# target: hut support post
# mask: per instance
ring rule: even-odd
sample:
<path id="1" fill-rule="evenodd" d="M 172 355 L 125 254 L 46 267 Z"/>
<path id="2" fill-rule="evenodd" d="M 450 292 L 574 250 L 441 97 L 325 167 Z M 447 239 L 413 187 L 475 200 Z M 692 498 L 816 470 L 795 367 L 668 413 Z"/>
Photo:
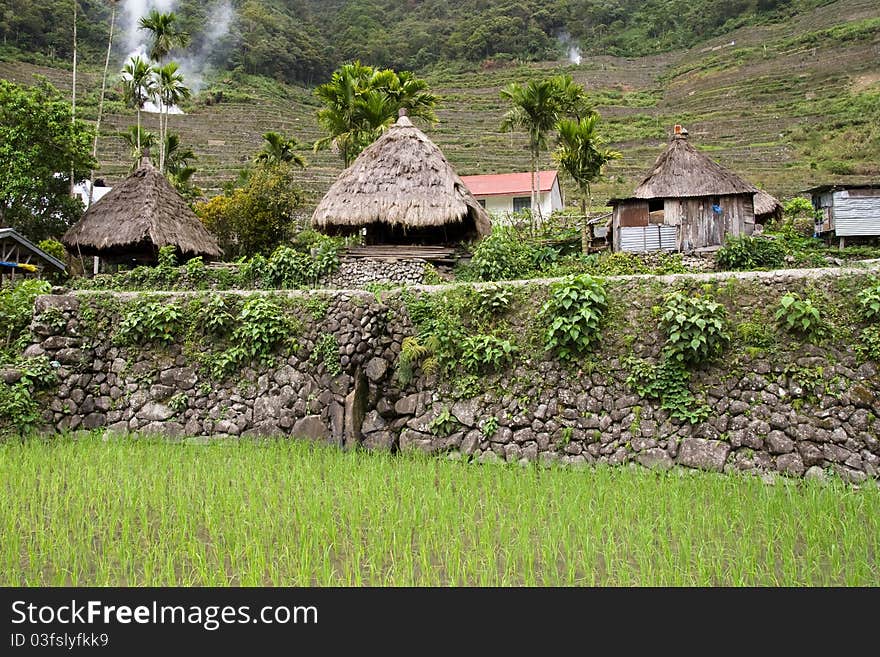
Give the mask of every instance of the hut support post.
<path id="1" fill-rule="evenodd" d="M 97 275 L 99 272 L 99 268 L 100 260 L 98 256 L 94 256 L 93 259 L 93 275 Z"/>
<path id="2" fill-rule="evenodd" d="M 839 239 L 839 249 L 844 249 L 845 247 L 845 237 L 841 236 Z"/>

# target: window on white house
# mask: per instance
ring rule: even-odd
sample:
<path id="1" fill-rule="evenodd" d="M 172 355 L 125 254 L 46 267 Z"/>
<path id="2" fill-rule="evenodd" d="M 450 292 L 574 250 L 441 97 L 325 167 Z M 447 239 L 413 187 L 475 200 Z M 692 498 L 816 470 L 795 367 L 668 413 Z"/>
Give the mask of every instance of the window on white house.
<path id="1" fill-rule="evenodd" d="M 513 210 L 515 213 L 531 209 L 531 197 L 513 197 Z"/>

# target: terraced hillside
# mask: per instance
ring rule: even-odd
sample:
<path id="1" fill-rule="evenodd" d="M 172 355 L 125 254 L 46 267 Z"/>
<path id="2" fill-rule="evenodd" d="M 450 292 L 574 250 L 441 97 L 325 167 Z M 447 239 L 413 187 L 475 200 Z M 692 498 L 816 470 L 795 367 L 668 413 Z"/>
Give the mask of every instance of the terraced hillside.
<path id="1" fill-rule="evenodd" d="M 465 70 L 437 68 L 427 76 L 433 88 L 445 97 L 438 124 L 427 131 L 461 174 L 522 170 L 528 167 L 524 137 L 499 132 L 498 125 L 505 108 L 498 91 L 506 83 L 563 70 L 587 87 L 604 118 L 607 135 L 625 156 L 609 170 L 609 180 L 595 188 L 597 200 L 628 192 L 660 152 L 674 123 L 687 125 L 693 141 L 719 161 L 783 198 L 819 182 L 834 180 L 861 181 L 880 177 L 880 7 L 876 0 L 840 0 L 780 24 L 741 29 L 688 51 L 636 59 L 593 57 L 576 66 L 558 62 Z M 225 101 L 208 105 L 206 93 L 196 97 L 184 116 L 172 116 L 171 125 L 199 155 L 197 182 L 211 195 L 235 175 L 260 145 L 262 133 L 268 129 L 292 134 L 302 141 L 312 141 L 320 135 L 314 116 L 316 104 L 310 90 L 236 75 L 212 82 L 211 89 L 224 89 Z M 115 132 L 134 123 L 134 115 L 115 104 L 104 125 L 100 151 L 101 173 L 112 183 L 127 171 L 127 151 Z M 303 184 L 317 200 L 341 168 L 333 153 L 307 153 L 310 165 L 301 175 Z M 18 81 L 29 81 L 33 73 L 44 74 L 60 87 L 70 90 L 68 71 L 0 61 L 0 76 Z M 78 85 L 87 116 L 99 80 L 94 69 L 87 68 Z M 156 122 L 148 115 L 147 126 Z"/>

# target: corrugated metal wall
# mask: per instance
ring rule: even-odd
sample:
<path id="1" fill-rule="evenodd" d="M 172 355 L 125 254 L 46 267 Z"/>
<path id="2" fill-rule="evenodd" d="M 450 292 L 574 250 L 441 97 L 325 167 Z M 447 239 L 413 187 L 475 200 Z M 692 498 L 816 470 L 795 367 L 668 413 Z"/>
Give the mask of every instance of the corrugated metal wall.
<path id="1" fill-rule="evenodd" d="M 650 225 L 643 227 L 620 227 L 620 250 L 630 252 L 646 252 L 662 250 L 667 251 L 676 251 L 678 247 L 678 230 L 676 226 Z"/>
<path id="2" fill-rule="evenodd" d="M 852 196 L 846 190 L 834 193 L 833 204 L 833 226 L 837 236 L 880 236 L 880 190 L 877 196 Z"/>

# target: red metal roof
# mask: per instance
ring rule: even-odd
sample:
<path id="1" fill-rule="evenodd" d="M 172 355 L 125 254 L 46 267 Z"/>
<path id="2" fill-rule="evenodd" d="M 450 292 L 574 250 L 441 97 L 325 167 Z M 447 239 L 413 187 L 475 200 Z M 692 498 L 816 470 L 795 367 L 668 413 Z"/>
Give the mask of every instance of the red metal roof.
<path id="1" fill-rule="evenodd" d="M 531 191 L 531 172 L 519 172 L 517 173 L 461 176 L 462 180 L 475 197 L 510 195 L 529 195 Z M 537 186 L 539 192 L 546 192 L 550 191 L 557 177 L 557 170 L 538 171 Z"/>

